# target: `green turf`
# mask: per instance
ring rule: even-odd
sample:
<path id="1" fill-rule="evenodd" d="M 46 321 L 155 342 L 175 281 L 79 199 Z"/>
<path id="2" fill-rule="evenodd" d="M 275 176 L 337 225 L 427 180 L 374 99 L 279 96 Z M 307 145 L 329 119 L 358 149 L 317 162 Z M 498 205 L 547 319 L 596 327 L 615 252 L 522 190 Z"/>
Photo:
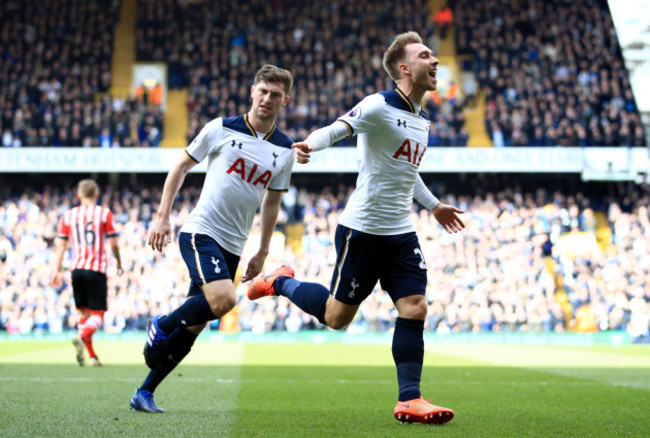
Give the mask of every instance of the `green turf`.
<path id="1" fill-rule="evenodd" d="M 95 343 L 106 366 L 99 368 L 79 368 L 74 362 L 74 348 L 66 341 L 0 341 L 0 437 L 118 437 L 180 437 L 184 436 L 245 437 L 411 437 L 427 435 L 450 437 L 647 437 L 650 433 L 648 402 L 650 398 L 650 346 L 576 348 L 508 345 L 428 345 L 422 386 L 425 397 L 433 398 L 435 403 L 455 409 L 456 417 L 444 426 L 399 423 L 391 417 L 397 394 L 390 344 L 369 345 L 345 344 L 198 342 L 189 358 L 156 391 L 156 402 L 168 412 L 162 415 L 145 414 L 128 410 L 128 400 L 147 372 L 142 362 L 141 342 L 105 340 Z"/>

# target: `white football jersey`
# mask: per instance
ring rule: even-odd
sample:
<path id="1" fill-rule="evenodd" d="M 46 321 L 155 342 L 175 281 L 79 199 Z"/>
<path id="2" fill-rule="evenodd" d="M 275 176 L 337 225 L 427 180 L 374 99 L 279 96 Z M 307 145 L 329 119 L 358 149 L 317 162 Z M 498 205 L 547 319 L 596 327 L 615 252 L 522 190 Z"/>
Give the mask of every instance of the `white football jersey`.
<path id="1" fill-rule="evenodd" d="M 359 173 L 356 187 L 339 219 L 339 223 L 349 228 L 377 235 L 395 235 L 415 231 L 410 216 L 419 166 L 427 147 L 430 124 L 427 115 L 412 103 L 401 90 L 397 89 L 369 95 L 348 113 L 336 120 L 347 126 L 351 136 L 358 135 L 357 147 L 359 156 Z"/>
<path id="2" fill-rule="evenodd" d="M 268 134 L 258 134 L 249 122 L 247 115 L 229 118 L 217 118 L 208 123 L 185 150 L 188 156 L 198 163 L 208 157 L 207 170 L 199 201 L 181 228 L 182 232 L 207 234 L 217 241 L 224 249 L 236 255 L 241 255 L 256 212 L 267 190 L 288 191 L 294 159 L 294 154 L 291 148 L 293 141 L 275 126 Z"/>

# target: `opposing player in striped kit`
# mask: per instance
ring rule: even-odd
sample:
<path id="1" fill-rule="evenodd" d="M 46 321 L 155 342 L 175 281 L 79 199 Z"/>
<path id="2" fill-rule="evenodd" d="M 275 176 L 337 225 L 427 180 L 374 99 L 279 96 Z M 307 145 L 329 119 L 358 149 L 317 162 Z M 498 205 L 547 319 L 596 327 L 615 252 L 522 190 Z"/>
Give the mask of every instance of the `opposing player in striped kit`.
<path id="1" fill-rule="evenodd" d="M 72 252 L 70 264 L 72 287 L 76 307 L 79 312 L 78 335 L 72 340 L 76 350 L 76 359 L 80 366 L 85 365 L 84 345 L 88 352 L 91 366 L 101 365 L 92 343 L 93 334 L 102 327 L 104 313 L 107 309 L 107 281 L 106 272 L 108 265 L 105 243 L 106 238 L 116 259 L 118 275 L 122 273 L 122 268 L 118 242 L 111 209 L 96 205 L 99 192 L 98 184 L 93 179 L 84 179 L 78 183 L 77 195 L 81 204 L 65 212 L 58 223 L 55 253 L 55 273 L 52 279 L 52 285 L 57 288 L 62 287 L 62 269 L 64 254 L 69 242 Z"/>
<path id="2" fill-rule="evenodd" d="M 206 176 L 199 200 L 181 228 L 178 241 L 191 281 L 188 299 L 179 307 L 167 315 L 156 315 L 151 319 L 144 351 L 145 362 L 151 370 L 132 398 L 129 406 L 136 410 L 153 413 L 163 412 L 154 402 L 153 393 L 161 382 L 189 353 L 197 337 L 209 321 L 219 318 L 235 307 L 236 299 L 233 281 L 240 258 L 257 210 L 261 205 L 261 224 L 260 249 L 248 262 L 242 281 L 252 279 L 260 273 L 269 250 L 270 241 L 278 216 L 282 194 L 288 190 L 294 159 L 292 140 L 278 129 L 275 122 L 280 110 L 288 103 L 293 80 L 290 72 L 271 65 L 265 65 L 256 74 L 251 90 L 252 104 L 248 113 L 234 117 L 219 117 L 206 124 L 169 173 L 166 179 L 157 218 L 150 234 L 149 244 L 160 252 L 171 236 L 170 215 L 173 201 L 189 170 L 203 160 L 208 159 Z"/>

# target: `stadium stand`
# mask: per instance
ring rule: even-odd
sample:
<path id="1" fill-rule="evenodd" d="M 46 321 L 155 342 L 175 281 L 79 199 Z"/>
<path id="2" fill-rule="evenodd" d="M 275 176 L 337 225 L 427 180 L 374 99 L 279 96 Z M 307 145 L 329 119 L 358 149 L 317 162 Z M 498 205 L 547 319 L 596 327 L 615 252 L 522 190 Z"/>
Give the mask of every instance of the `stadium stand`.
<path id="1" fill-rule="evenodd" d="M 510 7 L 501 9 L 495 0 L 475 4 L 467 0 L 448 2 L 453 10 L 453 26 L 449 26 L 445 2 L 418 0 L 395 7 L 391 1 L 372 2 L 372 14 L 367 14 L 368 2 L 326 5 L 291 0 L 270 4 L 261 0 L 242 2 L 231 0 L 216 3 L 143 0 L 108 1 L 90 2 L 77 8 L 71 0 L 38 2 L 4 2 L 0 7 L 4 27 L 0 37 L 0 132 L 3 146 L 160 146 L 167 126 L 174 140 L 166 145 L 184 146 L 210 118 L 243 113 L 250 90 L 246 80 L 265 61 L 290 69 L 296 76 L 293 98 L 279 126 L 293 138 L 302 139 L 315 128 L 328 124 L 367 94 L 394 87 L 381 67 L 381 53 L 390 37 L 406 29 L 414 29 L 426 38 L 429 45 L 440 50 L 447 65 L 463 64 L 468 70 L 443 88 L 442 93 L 431 93 L 426 105 L 431 121 L 430 146 L 496 145 L 507 146 L 642 146 L 646 144 L 643 128 L 606 1 L 513 1 Z M 131 65 L 122 61 L 121 47 L 130 40 L 137 61 L 159 61 L 167 65 L 169 107 L 163 108 L 158 103 L 125 92 Z M 484 127 L 474 119 L 485 114 Z M 136 21 L 125 11 L 137 11 Z M 466 99 L 476 111 L 467 111 Z M 294 17 L 289 24 L 280 17 Z M 478 140 L 486 132 L 491 139 Z M 446 19 L 438 17 L 444 9 Z"/>
<path id="2" fill-rule="evenodd" d="M 42 1 L 27 0 L 1 2 L 0 9 L 2 28 L 0 32 L 0 126 L 3 147 L 34 146 L 83 146 L 87 147 L 156 146 L 160 140 L 162 115 L 159 106 L 146 104 L 135 98 L 114 98 L 108 94 L 111 87 L 111 60 L 113 49 L 113 40 L 119 12 L 119 3 L 107 1 L 77 3 L 71 0 Z"/>
<path id="3" fill-rule="evenodd" d="M 431 280 L 427 294 L 430 305 L 426 329 L 440 334 L 470 332 L 543 332 L 627 330 L 634 341 L 647 343 L 650 312 L 650 221 L 647 208 L 650 192 L 647 187 L 630 191 L 626 185 L 609 185 L 609 193 L 603 196 L 603 186 L 594 184 L 566 192 L 543 184 L 533 191 L 525 191 L 526 179 L 503 180 L 503 188 L 492 191 L 480 183 L 446 195 L 444 186 L 435 187 L 444 198 L 466 210 L 467 231 L 459 235 L 447 235 L 437 226 L 432 216 L 414 205 L 413 217 L 421 240 Z M 75 327 L 76 318 L 69 285 L 57 291 L 50 286 L 52 241 L 58 216 L 73 204 L 71 185 L 62 190 L 47 186 L 39 189 L 9 184 L 1 191 L 0 220 L 0 329 L 10 333 L 57 332 Z M 153 252 L 146 244 L 147 232 L 160 195 L 160 188 L 117 189 L 105 187 L 100 201 L 113 209 L 120 237 L 125 275 L 118 277 L 109 269 L 109 309 L 105 320 L 108 333 L 144 329 L 150 315 L 168 312 L 184 300 L 188 286 L 188 278 L 176 244 L 168 246 L 163 254 Z M 284 204 L 274 246 L 267 262 L 267 270 L 286 262 L 295 267 L 300 277 L 328 284 L 334 263 L 333 236 L 338 212 L 345 204 L 351 186 L 336 183 L 314 190 L 305 186 L 293 187 Z M 283 298 L 252 303 L 245 298 L 246 285 L 238 285 L 238 308 L 211 327 L 226 333 L 240 332 L 295 331 L 324 328 Z M 377 288 L 347 330 L 352 333 L 391 330 L 394 321 L 393 308 L 387 294 Z M 178 230 L 199 194 L 196 180 L 183 189 L 176 203 L 172 223 Z M 606 212 L 604 225 L 611 231 L 611 240 L 601 249 L 596 243 L 599 210 Z M 305 230 L 297 245 L 285 233 L 294 221 L 304 224 Z M 243 256 L 244 262 L 255 250 L 247 247 Z"/>
<path id="4" fill-rule="evenodd" d="M 366 14 L 370 2 L 334 3 L 326 7 L 315 2 L 286 1 L 273 4 L 259 0 L 244 3 L 233 0 L 223 1 L 216 4 L 148 0 L 138 2 L 137 58 L 143 61 L 167 61 L 169 66 L 168 87 L 187 89 L 189 114 L 188 142 L 206 122 L 217 116 L 231 116 L 245 112 L 249 96 L 249 79 L 260 65 L 268 62 L 290 70 L 295 75 L 294 92 L 285 114 L 279 122 L 280 128 L 293 138 L 302 139 L 314 129 L 330 123 L 351 108 L 367 94 L 394 87 L 381 66 L 381 56 L 388 40 L 406 29 L 417 30 L 424 38 L 433 36 L 433 25 L 427 14 L 427 2 L 423 0 L 403 3 L 396 9 L 391 1 L 372 2 L 373 14 Z M 468 135 L 463 131 L 462 96 L 457 96 L 456 100 L 441 99 L 442 106 L 428 100 L 427 109 L 435 127 L 432 136 L 432 144 L 445 146 L 466 144 Z M 284 20 L 285 16 L 293 17 L 289 23 Z"/>
<path id="5" fill-rule="evenodd" d="M 644 146 L 646 142 L 641 121 L 608 6 L 605 0 L 575 2 L 563 0 L 542 1 L 532 0 L 513 0 L 505 7 L 496 0 L 480 1 L 458 0 L 453 2 L 458 53 L 469 57 L 468 66 L 478 80 L 485 93 L 486 105 L 485 124 L 496 146 Z"/>

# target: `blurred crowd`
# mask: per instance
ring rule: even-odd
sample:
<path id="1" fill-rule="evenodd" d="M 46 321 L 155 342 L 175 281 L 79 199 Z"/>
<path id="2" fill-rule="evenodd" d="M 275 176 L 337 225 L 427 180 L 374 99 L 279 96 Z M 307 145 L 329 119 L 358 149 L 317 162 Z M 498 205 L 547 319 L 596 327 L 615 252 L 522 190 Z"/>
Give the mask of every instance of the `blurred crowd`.
<path id="1" fill-rule="evenodd" d="M 478 80 L 466 79 L 459 86 L 453 82 L 440 93 L 428 93 L 425 106 L 432 122 L 429 143 L 433 146 L 465 146 L 469 138 L 462 110 L 470 100 L 473 107 L 480 89 L 486 91 L 486 126 L 495 146 L 645 146 L 643 129 L 606 0 L 513 0 L 506 9 L 496 0 L 481 1 L 457 0 L 432 14 L 426 0 L 395 2 L 389 0 L 321 3 L 295 0 L 261 1 L 180 2 L 176 0 L 143 0 L 137 1 L 136 60 L 162 62 L 168 65 L 168 82 L 164 89 L 187 88 L 189 119 L 187 142 L 192 140 L 204 124 L 215 117 L 239 115 L 248 110 L 251 81 L 257 68 L 268 62 L 290 70 L 296 78 L 290 103 L 279 119 L 280 128 L 293 138 L 302 140 L 314 129 L 329 124 L 369 94 L 395 87 L 381 66 L 381 56 L 395 34 L 415 29 L 436 52 L 454 22 L 458 53 L 469 57 L 465 64 Z M 114 39 L 119 16 L 120 0 L 103 0 L 80 3 L 69 0 L 11 0 L 0 3 L 0 139 L 2 147 L 47 146 L 122 147 L 159 145 L 164 133 L 162 104 L 135 94 L 127 98 L 111 88 L 111 68 Z"/>
<path id="2" fill-rule="evenodd" d="M 250 90 L 255 72 L 264 63 L 275 64 L 291 71 L 295 79 L 292 97 L 285 111 L 280 115 L 279 126 L 292 138 L 303 139 L 314 129 L 331 123 L 369 94 L 395 87 L 382 66 L 382 55 L 395 34 L 414 29 L 424 38 L 433 37 L 433 22 L 429 19 L 426 0 L 400 2 L 398 7 L 390 0 L 322 3 L 291 0 L 271 2 L 260 0 L 246 1 L 226 0 L 215 3 L 180 3 L 173 0 L 147 0 L 138 2 L 137 51 L 140 60 L 169 62 L 169 87 L 187 87 L 189 91 L 188 103 L 190 118 L 188 142 L 196 135 L 202 126 L 214 117 L 238 115 L 248 111 Z M 449 135 L 447 128 L 463 109 L 459 95 L 455 104 L 438 105 L 429 99 L 427 107 L 430 118 L 441 127 L 443 142 L 455 143 L 459 129 L 454 125 Z"/>
<path id="3" fill-rule="evenodd" d="M 601 194 L 567 193 L 539 188 L 531 192 L 516 185 L 496 191 L 473 191 L 474 195 L 448 194 L 443 187 L 434 187 L 441 198 L 464 209 L 465 232 L 447 235 L 428 212 L 415 205 L 412 213 L 428 268 L 429 283 L 427 293 L 429 308 L 425 330 L 442 334 L 464 332 L 592 332 L 610 330 L 628 331 L 635 342 L 648 342 L 650 318 L 650 221 L 648 211 L 650 189 L 620 190 L 616 196 L 606 197 Z M 73 188 L 22 189 L 19 194 L 0 189 L 0 330 L 11 333 L 58 332 L 73 329 L 77 320 L 69 279 L 59 291 L 50 286 L 55 225 L 64 210 L 74 205 Z M 160 198 L 160 188 L 117 189 L 105 186 L 99 202 L 113 209 L 120 242 L 124 274 L 117 277 L 114 265 L 109 270 L 109 309 L 105 316 L 105 332 L 119 332 L 144 329 L 149 316 L 171 311 L 184 301 L 188 288 L 187 270 L 175 242 L 159 253 L 146 246 L 147 234 Z M 286 262 L 295 268 L 297 278 L 329 284 L 335 260 L 333 236 L 338 216 L 352 189 L 343 184 L 311 189 L 293 186 L 283 199 L 283 208 L 265 268 L 266 272 Z M 227 333 L 326 329 L 283 297 L 250 302 L 245 295 L 247 284 L 239 284 L 240 272 L 235 279 L 238 303 L 233 311 L 209 327 Z M 347 332 L 356 333 L 392 330 L 396 315 L 389 296 L 378 287 L 363 304 Z M 189 185 L 181 190 L 173 209 L 172 226 L 177 231 L 198 198 L 199 186 Z M 244 269 L 258 242 L 256 221 L 238 271 Z"/>
<path id="4" fill-rule="evenodd" d="M 115 31 L 119 14 L 120 1 L 110 0 L 80 2 L 69 0 L 12 0 L 0 2 L 0 111 L 0 139 L 2 147 L 41 146 L 78 146 L 89 147 L 158 146 L 162 131 L 162 112 L 160 106 L 148 103 L 134 97 L 127 99 L 111 96 L 111 66 Z"/>
<path id="5" fill-rule="evenodd" d="M 615 30 L 606 0 L 587 0 L 578 2 L 569 0 L 512 0 L 505 8 L 502 2 L 494 0 L 476 2 L 471 0 L 457 0 L 453 2 L 458 54 L 471 55 L 471 68 L 486 94 L 486 126 L 496 146 L 644 146 L 646 142 L 641 121 Z"/>

